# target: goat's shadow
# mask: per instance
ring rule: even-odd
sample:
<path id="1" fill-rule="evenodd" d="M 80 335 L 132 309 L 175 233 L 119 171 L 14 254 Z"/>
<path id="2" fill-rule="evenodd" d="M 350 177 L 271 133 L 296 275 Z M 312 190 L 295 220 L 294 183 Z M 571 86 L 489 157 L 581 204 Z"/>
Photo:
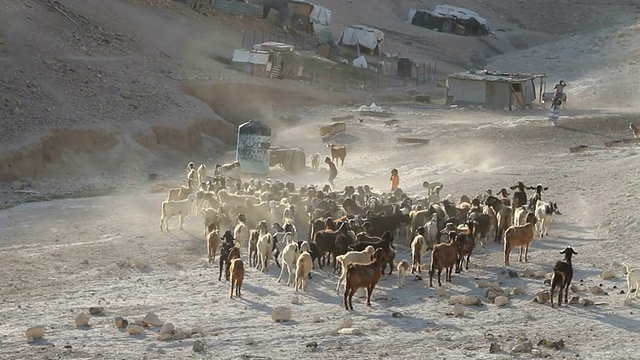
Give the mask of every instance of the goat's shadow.
<path id="1" fill-rule="evenodd" d="M 592 135 L 609 139 L 617 139 L 616 137 L 608 135 L 601 133 L 585 130 L 580 129 L 572 127 L 565 125 L 560 124 L 556 125 L 557 130 L 558 129 L 563 129 L 569 131 L 578 132 L 580 133 Z"/>
<path id="2" fill-rule="evenodd" d="M 604 314 L 598 312 L 597 308 L 585 308 L 585 313 L 582 314 L 587 318 L 598 321 L 630 332 L 636 333 L 640 333 L 640 321 L 633 319 L 613 314 L 608 313 Z M 562 310 L 573 313 L 575 312 L 569 308 L 564 308 L 563 306 Z"/>
<path id="3" fill-rule="evenodd" d="M 37 338 L 39 339 L 35 339 L 35 340 L 28 343 L 30 347 L 31 346 L 35 347 L 38 346 L 55 346 L 45 338 Z"/>

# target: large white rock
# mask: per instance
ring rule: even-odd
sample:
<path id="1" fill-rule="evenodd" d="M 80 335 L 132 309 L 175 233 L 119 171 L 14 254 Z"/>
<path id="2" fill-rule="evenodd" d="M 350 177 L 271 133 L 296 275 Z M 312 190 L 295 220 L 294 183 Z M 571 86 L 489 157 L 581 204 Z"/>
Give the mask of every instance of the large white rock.
<path id="1" fill-rule="evenodd" d="M 341 323 L 340 328 L 349 328 L 353 326 L 354 322 L 354 321 L 352 318 L 348 317 L 344 319 L 343 320 Z"/>
<path id="2" fill-rule="evenodd" d="M 484 288 L 489 287 L 491 283 L 485 280 L 478 280 L 476 283 L 479 288 Z"/>
<path id="3" fill-rule="evenodd" d="M 459 304 L 454 305 L 453 311 L 453 315 L 457 317 L 463 316 L 465 312 L 463 305 L 458 303 Z"/>
<path id="4" fill-rule="evenodd" d="M 513 294 L 517 295 L 521 295 L 526 293 L 526 289 L 524 287 L 520 286 L 516 286 L 513 291 Z"/>
<path id="5" fill-rule="evenodd" d="M 346 335 L 358 335 L 362 333 L 360 329 L 356 328 L 343 328 L 338 331 L 339 334 Z"/>
<path id="6" fill-rule="evenodd" d="M 75 323 L 77 327 L 85 327 L 89 325 L 89 318 L 86 314 L 82 313 L 80 313 L 75 319 Z"/>
<path id="7" fill-rule="evenodd" d="M 291 304 L 300 304 L 300 300 L 298 296 L 292 296 L 291 300 Z"/>
<path id="8" fill-rule="evenodd" d="M 439 289 L 438 287 L 438 295 L 439 297 L 443 297 L 447 296 L 448 293 L 447 292 L 444 288 L 440 287 Z"/>
<path id="9" fill-rule="evenodd" d="M 156 327 L 161 326 L 165 323 L 159 319 L 157 315 L 151 312 L 150 312 L 146 314 L 146 315 L 142 320 L 147 326 Z"/>
<path id="10" fill-rule="evenodd" d="M 144 333 L 145 329 L 144 327 L 137 325 L 131 324 L 126 327 L 126 330 L 128 334 L 133 335 L 140 334 Z"/>
<path id="11" fill-rule="evenodd" d="M 156 339 L 159 341 L 169 341 L 171 340 L 173 335 L 171 334 L 159 334 Z"/>
<path id="12" fill-rule="evenodd" d="M 286 321 L 290 321 L 292 317 L 292 311 L 290 307 L 284 307 L 280 306 L 282 307 L 276 307 L 272 312 L 271 316 L 273 321 L 280 322 Z"/>
<path id="13" fill-rule="evenodd" d="M 504 296 L 499 296 L 494 299 L 494 304 L 497 306 L 503 306 L 509 303 L 509 301 L 508 297 Z"/>
<path id="14" fill-rule="evenodd" d="M 602 294 L 604 294 L 604 290 L 601 287 L 597 286 L 593 286 L 589 288 L 590 293 L 597 295 Z"/>
<path id="15" fill-rule="evenodd" d="M 611 279 L 616 277 L 615 271 L 611 270 L 606 270 L 601 273 L 601 278 L 605 280 Z"/>
<path id="16" fill-rule="evenodd" d="M 535 272 L 534 270 L 529 268 L 525 268 L 523 272 L 523 277 L 528 278 L 534 277 L 535 276 Z"/>
<path id="17" fill-rule="evenodd" d="M 481 304 L 481 300 L 477 297 L 472 295 L 467 295 L 469 296 L 465 296 L 462 302 L 463 305 L 479 305 Z"/>
<path id="18" fill-rule="evenodd" d="M 43 337 L 45 333 L 46 329 L 44 326 L 37 326 L 29 328 L 28 328 L 25 333 L 26 337 L 31 341 L 39 339 Z"/>

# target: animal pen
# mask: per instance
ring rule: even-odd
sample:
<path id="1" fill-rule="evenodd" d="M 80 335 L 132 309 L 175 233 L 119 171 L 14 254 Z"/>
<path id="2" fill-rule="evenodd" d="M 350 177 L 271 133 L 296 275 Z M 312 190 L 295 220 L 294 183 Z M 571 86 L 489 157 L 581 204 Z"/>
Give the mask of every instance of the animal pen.
<path id="1" fill-rule="evenodd" d="M 449 74 L 446 83 L 446 94 L 447 104 L 468 105 L 476 105 L 495 110 L 505 109 L 510 111 L 531 108 L 535 100 L 542 98 L 545 74 L 503 73 L 484 70 L 482 71 L 473 71 Z"/>

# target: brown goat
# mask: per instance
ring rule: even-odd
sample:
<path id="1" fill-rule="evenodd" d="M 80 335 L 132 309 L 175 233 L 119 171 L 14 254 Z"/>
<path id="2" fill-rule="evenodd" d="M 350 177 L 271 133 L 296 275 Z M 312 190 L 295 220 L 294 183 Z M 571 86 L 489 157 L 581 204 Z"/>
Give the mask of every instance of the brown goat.
<path id="1" fill-rule="evenodd" d="M 260 235 L 258 230 L 251 230 L 250 232 L 249 243 L 249 263 L 250 267 L 252 266 L 257 267 L 258 263 L 258 259 L 257 242 L 259 238 L 259 234 Z"/>
<path id="2" fill-rule="evenodd" d="M 494 242 L 499 242 L 502 236 L 505 231 L 512 223 L 512 209 L 504 204 L 497 198 L 493 196 L 489 196 L 485 201 L 485 204 L 493 210 L 496 215 L 496 224 L 495 222 L 496 231 L 495 235 Z"/>
<path id="3" fill-rule="evenodd" d="M 465 269 L 468 270 L 469 268 L 469 262 L 470 256 L 475 248 L 475 244 L 473 222 L 469 222 L 470 228 L 469 226 L 470 233 L 466 234 L 461 233 L 457 234 L 456 239 L 456 245 L 458 252 L 458 261 L 456 265 L 455 273 L 460 273 L 462 269 L 462 266 L 465 262 L 465 256 L 466 258 L 466 264 Z"/>
<path id="4" fill-rule="evenodd" d="M 344 161 L 346 157 L 347 153 L 347 149 L 346 146 L 342 146 L 338 147 L 332 144 L 328 144 L 329 149 L 330 147 L 332 161 L 337 165 L 336 159 L 337 160 L 338 158 L 341 162 L 341 166 L 344 166 Z"/>
<path id="5" fill-rule="evenodd" d="M 244 265 L 242 259 L 238 256 L 240 256 L 240 249 L 236 247 L 230 252 L 229 256 L 230 288 L 231 286 L 230 294 L 230 298 L 233 298 L 234 290 L 235 286 L 235 292 L 237 297 L 241 297 L 241 288 L 244 277 Z"/>
<path id="6" fill-rule="evenodd" d="M 210 224 L 209 229 L 210 231 L 207 236 L 207 244 L 208 262 L 211 263 L 213 262 L 217 251 L 220 246 L 221 242 L 220 235 L 219 237 L 219 232 L 216 228 L 214 224 Z"/>
<path id="7" fill-rule="evenodd" d="M 524 250 L 524 261 L 528 263 L 528 253 L 529 247 L 534 237 L 534 227 L 537 221 L 534 214 L 528 213 L 525 224 L 520 226 L 512 226 L 507 229 L 504 234 L 504 265 L 509 266 L 509 256 L 512 250 L 516 247 L 520 247 L 519 258 L 519 262 L 522 262 L 523 248 Z"/>
<path id="8" fill-rule="evenodd" d="M 438 274 L 438 286 L 442 286 L 441 281 L 441 275 L 442 269 L 445 269 L 445 282 L 451 282 L 451 273 L 458 260 L 458 252 L 456 242 L 457 233 L 451 230 L 448 234 L 450 239 L 449 243 L 442 243 L 435 245 L 432 254 L 431 264 L 429 272 L 430 280 L 430 287 L 433 287 L 432 280 L 437 268 Z"/>
<path id="9" fill-rule="evenodd" d="M 372 293 L 374 289 L 381 277 L 382 265 L 386 255 L 384 249 L 377 249 L 373 255 L 374 260 L 368 264 L 353 263 L 349 265 L 346 271 L 346 286 L 344 296 L 344 305 L 346 310 L 353 310 L 352 297 L 359 288 L 366 288 L 367 292 L 366 305 L 371 306 L 370 302 Z"/>

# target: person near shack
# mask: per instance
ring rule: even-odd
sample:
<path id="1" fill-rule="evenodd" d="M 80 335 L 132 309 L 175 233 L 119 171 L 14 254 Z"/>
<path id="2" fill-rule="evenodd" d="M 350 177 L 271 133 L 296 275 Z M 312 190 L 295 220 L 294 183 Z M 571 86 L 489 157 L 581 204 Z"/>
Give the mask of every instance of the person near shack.
<path id="1" fill-rule="evenodd" d="M 557 107 L 561 104 L 561 100 L 563 96 L 564 90 L 567 84 L 561 79 L 555 84 L 554 89 L 554 97 L 552 103 L 552 107 Z"/>
<path id="2" fill-rule="evenodd" d="M 325 163 L 329 165 L 330 174 L 328 180 L 332 188 L 335 188 L 335 185 L 333 181 L 334 181 L 338 174 L 336 165 L 335 164 L 331 159 L 330 157 L 326 157 L 325 159 Z"/>
<path id="3" fill-rule="evenodd" d="M 391 183 L 391 190 L 393 191 L 399 188 L 400 178 L 397 169 L 392 169 L 391 171 L 391 175 L 390 179 Z"/>

